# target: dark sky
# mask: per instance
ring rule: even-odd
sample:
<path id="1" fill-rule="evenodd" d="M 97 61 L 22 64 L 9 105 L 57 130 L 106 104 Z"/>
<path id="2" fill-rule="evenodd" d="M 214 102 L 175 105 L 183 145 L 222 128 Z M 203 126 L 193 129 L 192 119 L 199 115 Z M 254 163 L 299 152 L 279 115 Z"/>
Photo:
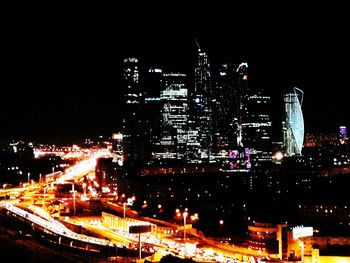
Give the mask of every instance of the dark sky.
<path id="1" fill-rule="evenodd" d="M 258 6 L 253 2 L 239 3 L 214 1 L 210 5 L 199 2 L 191 5 L 164 1 L 162 5 L 141 6 L 135 1 L 128 5 L 98 6 L 73 6 L 50 7 L 34 10 L 11 10 L 9 15 L 5 9 L 0 29 L 0 139 L 15 138 L 32 139 L 77 138 L 108 134 L 117 130 L 120 111 L 120 95 L 123 58 L 136 55 L 142 63 L 161 67 L 166 71 L 177 71 L 192 74 L 195 55 L 194 37 L 198 39 L 203 48 L 208 54 L 213 68 L 224 62 L 249 62 L 249 84 L 252 89 L 262 88 L 272 95 L 277 111 L 280 107 L 281 94 L 295 85 L 305 91 L 303 108 L 306 132 L 335 132 L 340 124 L 349 124 L 347 89 L 350 66 L 349 36 L 350 32 L 346 16 L 341 15 L 346 9 L 340 5 L 332 7 L 311 2 L 289 5 L 269 2 Z"/>

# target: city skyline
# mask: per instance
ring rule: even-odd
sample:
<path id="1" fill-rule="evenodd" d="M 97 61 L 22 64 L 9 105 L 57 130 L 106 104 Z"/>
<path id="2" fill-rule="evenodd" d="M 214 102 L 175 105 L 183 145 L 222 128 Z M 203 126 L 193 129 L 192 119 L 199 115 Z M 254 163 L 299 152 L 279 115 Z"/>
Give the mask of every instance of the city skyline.
<path id="1" fill-rule="evenodd" d="M 276 109 L 281 109 L 283 102 L 282 95 L 295 86 L 305 91 L 305 96 L 302 108 L 304 116 L 306 132 L 336 132 L 339 126 L 348 124 L 346 112 L 346 99 L 342 92 L 346 81 L 346 73 L 349 69 L 346 32 L 346 27 L 341 17 L 321 6 L 305 5 L 291 8 L 288 12 L 279 6 L 264 6 L 259 13 L 243 4 L 235 12 L 222 6 L 201 6 L 185 10 L 180 5 L 162 7 L 159 12 L 148 7 L 143 14 L 138 8 L 133 14 L 122 8 L 114 15 L 108 12 L 105 17 L 102 13 L 89 21 L 86 15 L 77 15 L 74 19 L 58 20 L 46 18 L 45 23 L 37 17 L 27 21 L 23 18 L 2 30 L 1 39 L 3 47 L 1 65 L 3 94 L 1 98 L 1 137 L 11 139 L 19 138 L 30 139 L 77 138 L 110 134 L 119 130 L 118 124 L 121 110 L 118 104 L 118 97 L 121 87 L 123 58 L 136 57 L 146 66 L 160 67 L 165 72 L 178 72 L 193 76 L 196 56 L 195 38 L 207 53 L 212 66 L 212 74 L 216 74 L 221 64 L 247 62 L 249 66 L 249 87 L 263 89 L 271 95 Z M 180 14 L 182 19 L 175 20 L 170 17 Z"/>

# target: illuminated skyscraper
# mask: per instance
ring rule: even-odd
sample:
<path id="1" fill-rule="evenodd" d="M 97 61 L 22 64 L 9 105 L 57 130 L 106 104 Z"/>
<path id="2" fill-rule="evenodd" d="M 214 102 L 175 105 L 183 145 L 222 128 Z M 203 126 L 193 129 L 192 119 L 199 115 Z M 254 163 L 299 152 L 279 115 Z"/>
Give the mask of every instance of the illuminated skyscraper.
<path id="1" fill-rule="evenodd" d="M 160 135 L 159 150 L 156 154 L 156 157 L 167 159 L 184 159 L 186 154 L 187 138 L 188 112 L 188 90 L 185 83 L 186 75 L 178 73 L 170 73 L 168 74 L 163 74 L 161 82 L 162 88 L 160 94 L 161 116 Z"/>
<path id="2" fill-rule="evenodd" d="M 248 85 L 248 63 L 230 64 L 223 64 L 219 70 L 219 74 L 215 88 L 213 91 L 213 138 L 215 154 L 216 157 L 221 159 L 225 162 L 224 167 L 228 166 L 229 169 L 245 169 L 250 167 L 250 163 L 249 161 L 250 155 L 249 144 L 247 145 L 243 142 L 247 142 L 251 141 L 243 138 L 245 123 L 252 122 L 251 118 L 248 118 L 249 114 L 247 107 L 249 94 Z M 223 160 L 226 156 L 229 160 Z"/>
<path id="3" fill-rule="evenodd" d="M 199 147 L 189 151 L 193 153 L 193 158 L 205 159 L 209 160 L 212 148 L 212 100 L 211 79 L 210 66 L 207 55 L 204 51 L 203 52 L 197 42 L 198 59 L 195 69 L 195 76 L 194 91 L 191 96 L 191 112 L 190 131 L 197 131 L 197 141 Z M 190 133 L 194 135 L 194 132 Z"/>
<path id="4" fill-rule="evenodd" d="M 347 131 L 346 126 L 340 126 L 339 129 L 339 138 L 340 144 L 345 144 L 347 141 L 348 140 L 347 135 Z"/>
<path id="5" fill-rule="evenodd" d="M 247 109 L 247 105 L 246 101 L 249 94 L 248 85 L 248 64 L 246 63 L 242 63 L 237 67 L 236 71 L 237 75 L 237 91 L 236 96 L 237 104 L 236 102 L 237 111 L 236 109 L 237 119 L 237 146 L 242 147 L 243 147 L 242 139 L 243 133 L 243 126 L 244 116 L 248 113 Z"/>
<path id="6" fill-rule="evenodd" d="M 303 145 L 304 137 L 304 123 L 302 111 L 301 107 L 303 100 L 303 91 L 295 87 L 294 87 L 292 92 L 284 95 L 285 112 L 286 116 L 285 115 L 285 120 L 283 123 L 283 139 L 285 151 L 286 156 L 290 156 L 301 155 Z"/>
<path id="7" fill-rule="evenodd" d="M 161 117 L 160 113 L 161 109 L 160 93 L 162 88 L 161 86 L 162 76 L 162 69 L 152 67 L 144 74 L 142 83 L 145 90 L 145 100 L 144 115 L 144 119 L 146 138 L 146 151 L 148 159 L 152 159 L 155 151 L 157 151 L 155 146 L 157 142 L 159 142 Z"/>
<path id="8" fill-rule="evenodd" d="M 271 96 L 263 95 L 262 92 L 258 92 L 255 94 L 247 96 L 246 105 L 247 111 L 245 115 L 244 121 L 242 125 L 243 135 L 242 141 L 244 146 L 249 148 L 251 152 L 252 162 L 254 162 L 254 165 L 258 165 L 265 161 L 272 161 L 272 136 L 271 105 Z"/>
<path id="9" fill-rule="evenodd" d="M 139 77 L 138 58 L 128 58 L 124 60 L 124 74 L 123 97 L 123 115 L 122 122 L 123 136 L 123 153 L 124 165 L 131 167 L 145 159 L 144 152 L 144 133 L 143 126 L 142 108 L 144 101 L 144 95 L 140 88 Z"/>
<path id="10" fill-rule="evenodd" d="M 236 146 L 237 136 L 237 113 L 237 103 L 236 99 L 237 91 L 237 84 L 236 71 L 237 65 L 229 63 L 231 64 L 223 64 L 219 69 L 219 73 L 213 94 L 213 135 L 214 151 L 217 153 L 223 154 L 228 151 L 226 149 Z"/>

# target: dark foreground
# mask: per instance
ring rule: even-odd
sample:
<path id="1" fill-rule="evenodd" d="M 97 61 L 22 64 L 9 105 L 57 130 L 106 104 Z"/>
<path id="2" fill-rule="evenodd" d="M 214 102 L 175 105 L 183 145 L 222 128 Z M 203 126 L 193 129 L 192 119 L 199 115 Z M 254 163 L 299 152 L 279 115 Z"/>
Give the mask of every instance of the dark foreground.
<path id="1" fill-rule="evenodd" d="M 2 259 L 1 261 L 4 262 L 53 262 L 53 263 L 60 262 L 104 262 L 105 260 L 98 261 L 98 259 L 90 259 L 82 256 L 69 253 L 65 252 L 57 251 L 51 248 L 48 248 L 43 245 L 36 242 L 26 237 L 22 237 L 18 236 L 17 232 L 9 230 L 4 228 L 0 228 L 0 251 Z"/>

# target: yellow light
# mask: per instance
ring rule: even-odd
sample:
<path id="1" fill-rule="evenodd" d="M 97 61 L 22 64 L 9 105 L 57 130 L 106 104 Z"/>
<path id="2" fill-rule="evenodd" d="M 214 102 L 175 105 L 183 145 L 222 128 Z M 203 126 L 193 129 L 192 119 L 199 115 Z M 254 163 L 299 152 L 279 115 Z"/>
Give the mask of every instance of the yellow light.
<path id="1" fill-rule="evenodd" d="M 279 151 L 275 153 L 274 158 L 275 159 L 278 161 L 282 160 L 283 158 L 284 157 L 282 152 Z"/>

